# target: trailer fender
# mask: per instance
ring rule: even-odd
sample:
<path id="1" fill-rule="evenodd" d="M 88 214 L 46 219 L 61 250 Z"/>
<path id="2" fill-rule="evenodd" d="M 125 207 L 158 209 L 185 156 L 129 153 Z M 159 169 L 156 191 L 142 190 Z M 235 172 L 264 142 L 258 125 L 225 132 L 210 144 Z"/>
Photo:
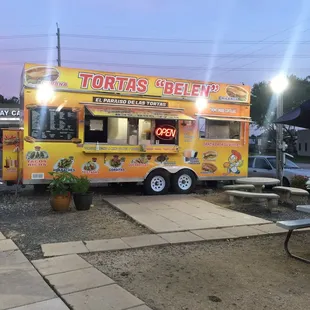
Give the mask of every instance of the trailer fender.
<path id="1" fill-rule="evenodd" d="M 186 166 L 166 166 L 161 167 L 157 166 L 148 171 L 146 175 L 144 177 L 144 181 L 147 178 L 150 173 L 158 169 L 160 170 L 164 170 L 171 174 L 174 174 L 181 170 L 186 169 L 192 171 L 195 175 L 198 180 L 198 177 L 195 171 L 192 169 Z"/>

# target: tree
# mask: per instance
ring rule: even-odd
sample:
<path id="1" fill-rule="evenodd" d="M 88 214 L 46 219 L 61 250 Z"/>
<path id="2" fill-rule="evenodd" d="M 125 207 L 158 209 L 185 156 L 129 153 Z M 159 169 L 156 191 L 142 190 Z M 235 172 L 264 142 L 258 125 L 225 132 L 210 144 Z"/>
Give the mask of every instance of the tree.
<path id="1" fill-rule="evenodd" d="M 259 127 L 263 127 L 268 135 L 270 140 L 276 140 L 276 135 L 275 126 L 273 122 L 276 120 L 276 103 L 277 105 L 276 95 L 274 95 L 268 82 L 263 81 L 254 85 L 252 89 L 251 106 L 251 118 Z M 284 114 L 296 108 L 306 100 L 310 99 L 310 75 L 303 79 L 297 77 L 293 75 L 288 77 L 289 81 L 289 87 L 283 94 L 283 106 Z M 296 131 L 294 127 L 290 126 L 284 126 L 284 139 L 288 145 L 290 152 L 295 153 L 296 151 Z"/>
<path id="2" fill-rule="evenodd" d="M 19 103 L 19 99 L 18 98 L 14 96 L 10 98 L 6 98 L 2 95 L 0 93 L 0 103 L 14 104 L 18 104 Z"/>
<path id="3" fill-rule="evenodd" d="M 268 128 L 276 118 L 276 96 L 272 92 L 271 88 L 268 82 L 263 81 L 255 84 L 252 89 L 251 104 L 251 117 L 254 122 L 260 127 Z M 297 107 L 306 100 L 310 99 L 310 75 L 303 79 L 297 77 L 292 75 L 288 77 L 289 81 L 289 88 L 284 92 L 283 97 L 283 105 L 284 113 L 286 113 Z"/>

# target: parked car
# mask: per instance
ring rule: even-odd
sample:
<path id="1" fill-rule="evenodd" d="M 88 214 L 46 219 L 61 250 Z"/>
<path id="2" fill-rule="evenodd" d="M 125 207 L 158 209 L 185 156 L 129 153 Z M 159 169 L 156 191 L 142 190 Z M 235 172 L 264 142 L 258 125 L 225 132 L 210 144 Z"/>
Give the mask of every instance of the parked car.
<path id="1" fill-rule="evenodd" d="M 277 175 L 276 170 L 276 156 L 250 156 L 248 164 L 248 177 L 265 177 L 276 178 Z M 286 162 L 283 173 L 283 186 L 290 186 L 292 178 L 297 175 L 307 176 L 309 179 L 307 183 L 307 188 L 310 188 L 310 169 L 303 169 L 299 167 L 292 161 L 286 158 Z"/>

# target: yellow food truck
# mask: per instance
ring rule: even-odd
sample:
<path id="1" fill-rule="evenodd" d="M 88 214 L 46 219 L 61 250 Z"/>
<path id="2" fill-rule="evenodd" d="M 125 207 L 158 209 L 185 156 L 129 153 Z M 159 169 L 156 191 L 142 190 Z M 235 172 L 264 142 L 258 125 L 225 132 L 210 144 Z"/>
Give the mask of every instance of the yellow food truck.
<path id="1" fill-rule="evenodd" d="M 166 194 L 169 189 L 178 193 L 190 193 L 198 180 L 231 180 L 247 176 L 248 146 L 250 115 L 250 86 L 146 76 L 111 72 L 106 72 L 31 64 L 25 64 L 22 75 L 20 129 L 3 129 L 3 180 L 9 183 L 34 184 L 36 189 L 47 184 L 52 180 L 49 172 L 70 172 L 76 176 L 87 175 L 92 183 L 102 183 L 143 182 L 147 194 Z"/>

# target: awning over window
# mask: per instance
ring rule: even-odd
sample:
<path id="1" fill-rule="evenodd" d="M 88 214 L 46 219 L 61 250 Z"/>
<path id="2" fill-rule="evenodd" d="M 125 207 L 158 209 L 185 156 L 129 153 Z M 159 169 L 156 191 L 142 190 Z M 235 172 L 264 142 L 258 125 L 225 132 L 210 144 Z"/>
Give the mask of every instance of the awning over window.
<path id="1" fill-rule="evenodd" d="M 87 110 L 94 116 L 116 117 L 125 118 L 130 118 L 153 119 L 157 119 L 180 120 L 188 120 L 186 121 L 194 120 L 194 118 L 184 114 L 180 111 L 172 109 L 167 109 L 166 111 L 160 110 L 156 110 L 156 108 L 148 109 L 147 108 L 143 109 L 131 108 L 127 107 L 123 108 L 124 107 L 102 106 L 97 106 L 91 105 L 93 106 L 86 106 Z"/>
<path id="2" fill-rule="evenodd" d="M 209 120 L 223 121 L 227 121 L 244 122 L 249 123 L 251 122 L 251 118 L 249 117 L 216 117 L 203 115 L 199 115 L 202 117 Z"/>

